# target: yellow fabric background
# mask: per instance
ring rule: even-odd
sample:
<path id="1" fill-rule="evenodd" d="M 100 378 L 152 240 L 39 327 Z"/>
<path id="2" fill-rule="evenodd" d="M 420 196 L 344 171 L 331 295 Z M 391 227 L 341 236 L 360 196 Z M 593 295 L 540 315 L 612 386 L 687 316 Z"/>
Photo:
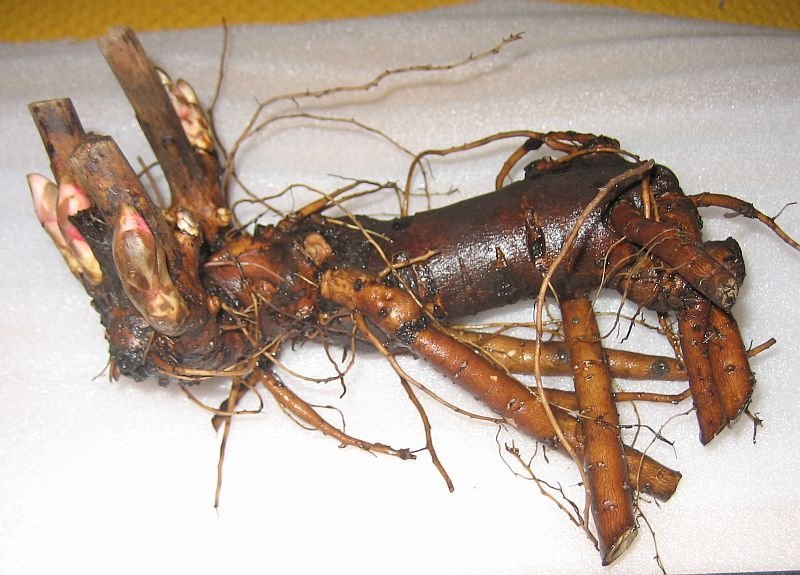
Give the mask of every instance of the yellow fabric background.
<path id="1" fill-rule="evenodd" d="M 115 25 L 127 25 L 141 31 L 215 26 L 225 18 L 230 24 L 249 23 L 281 23 L 381 15 L 440 7 L 461 3 L 466 0 L 342 0 L 330 3 L 318 0 L 163 0 L 109 1 L 87 0 L 42 0 L 25 3 L 15 0 L 0 0 L 0 7 L 5 21 L 0 28 L 0 41 L 21 41 L 66 38 L 85 39 L 99 36 Z M 649 12 L 761 25 L 800 29 L 800 0 L 583 0 L 583 3 L 599 4 Z M 561 0 L 572 3 L 582 3 L 577 0 Z"/>

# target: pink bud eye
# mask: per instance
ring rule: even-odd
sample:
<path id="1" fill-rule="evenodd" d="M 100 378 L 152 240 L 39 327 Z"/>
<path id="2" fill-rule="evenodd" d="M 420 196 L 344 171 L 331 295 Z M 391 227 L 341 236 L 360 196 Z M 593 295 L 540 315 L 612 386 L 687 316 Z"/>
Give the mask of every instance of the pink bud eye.
<path id="1" fill-rule="evenodd" d="M 130 206 L 122 205 L 112 235 L 112 253 L 123 288 L 130 301 L 154 329 L 167 335 L 180 335 L 188 313 L 188 308 L 168 272 L 165 253 L 144 218 Z"/>
<path id="2" fill-rule="evenodd" d="M 45 177 L 38 174 L 29 174 L 28 181 L 38 219 L 61 253 L 73 274 L 96 285 L 102 282 L 102 274 L 100 266 L 86 240 L 68 218 L 73 215 L 92 206 L 84 191 L 75 185 L 67 182 L 58 187 Z"/>
<path id="3" fill-rule="evenodd" d="M 126 292 L 132 300 L 142 300 L 141 294 L 145 294 L 153 289 L 157 283 L 156 256 L 156 243 L 150 228 L 140 214 L 128 206 L 122 206 L 113 234 L 112 245 L 113 257 L 123 284 L 126 288 Z M 129 293 L 129 289 L 140 296 Z"/>
<path id="4" fill-rule="evenodd" d="M 85 191 L 65 176 L 58 186 L 58 197 L 56 205 L 56 214 L 57 224 L 66 243 L 81 267 L 84 275 L 90 282 L 96 285 L 102 281 L 102 273 L 99 265 L 86 240 L 75 225 L 70 220 L 71 216 L 90 208 L 92 204 Z"/>
<path id="5" fill-rule="evenodd" d="M 119 249 L 124 255 L 125 264 L 123 268 L 118 264 L 118 272 L 125 277 L 124 281 L 135 286 L 140 290 L 147 291 L 152 288 L 152 271 L 156 268 L 152 250 L 148 247 L 142 237 L 135 232 L 127 231 L 120 234 L 120 244 Z M 114 253 L 116 262 L 117 249 Z"/>
<path id="6" fill-rule="evenodd" d="M 56 221 L 56 206 L 58 195 L 58 190 L 57 186 L 45 177 L 39 174 L 28 174 L 28 182 L 31 192 L 37 217 L 43 226 L 47 223 Z"/>

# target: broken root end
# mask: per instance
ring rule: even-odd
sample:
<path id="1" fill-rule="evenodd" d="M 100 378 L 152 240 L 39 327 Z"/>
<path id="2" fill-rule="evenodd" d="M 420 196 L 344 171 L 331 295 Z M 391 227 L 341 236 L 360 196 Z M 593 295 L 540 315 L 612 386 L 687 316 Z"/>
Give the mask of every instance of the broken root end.
<path id="1" fill-rule="evenodd" d="M 622 555 L 628 548 L 636 537 L 638 531 L 636 527 L 632 526 L 621 534 L 608 548 L 603 556 L 602 565 L 605 566 L 609 565 Z"/>

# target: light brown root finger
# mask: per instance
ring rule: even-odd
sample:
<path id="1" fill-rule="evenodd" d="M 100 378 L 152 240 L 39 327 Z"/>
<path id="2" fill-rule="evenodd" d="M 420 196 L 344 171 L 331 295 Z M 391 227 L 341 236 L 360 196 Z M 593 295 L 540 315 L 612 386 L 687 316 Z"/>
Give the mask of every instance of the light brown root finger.
<path id="1" fill-rule="evenodd" d="M 728 195 L 711 193 L 702 193 L 697 195 L 688 196 L 697 207 L 716 207 L 725 208 L 733 211 L 738 214 L 751 219 L 755 219 L 765 225 L 787 244 L 796 250 L 800 251 L 800 244 L 783 231 L 775 222 L 776 217 L 769 217 L 755 208 L 752 204 Z"/>
<path id="2" fill-rule="evenodd" d="M 724 367 L 712 363 L 709 343 L 712 313 L 718 306 L 728 313 L 731 307 L 723 305 L 713 299 L 707 300 L 707 292 L 694 286 L 700 294 L 687 287 L 682 306 L 677 311 L 679 334 L 683 355 L 690 378 L 689 382 L 700 428 L 701 442 L 706 445 L 729 420 L 721 398 L 720 379 L 714 367 Z M 698 213 L 692 201 L 676 189 L 659 196 L 659 206 L 662 219 L 666 225 L 677 228 L 686 240 L 701 248 L 702 254 L 731 276 L 739 287 L 744 278 L 744 267 L 740 249 L 735 240 L 730 239 L 725 242 L 702 242 Z M 686 282 L 692 284 L 685 271 L 686 266 L 676 270 Z"/>
<path id="3" fill-rule="evenodd" d="M 611 377 L 607 368 L 596 321 L 589 298 L 561 299 L 561 306 L 565 338 L 568 344 L 573 366 L 573 377 L 584 439 L 583 461 L 588 479 L 592 508 L 603 564 L 608 565 L 621 555 L 632 542 L 636 534 L 636 527 L 626 462 L 619 430 L 619 419 L 613 395 Z"/>
<path id="4" fill-rule="evenodd" d="M 366 451 L 391 455 L 405 460 L 416 458 L 408 449 L 396 449 L 383 444 L 368 442 L 348 435 L 329 423 L 317 413 L 313 407 L 304 401 L 281 382 L 274 374 L 258 370 L 252 374 L 253 383 L 261 383 L 273 396 L 280 405 L 291 414 L 303 422 L 338 441 L 344 446 L 353 446 Z"/>
<path id="5" fill-rule="evenodd" d="M 539 359 L 543 330 L 543 316 L 547 292 L 553 289 L 551 282 L 560 265 L 574 252 L 573 247 L 585 222 L 587 222 L 592 211 L 601 205 L 612 192 L 632 182 L 648 176 L 654 166 L 654 161 L 645 161 L 608 180 L 603 186 L 599 188 L 590 202 L 583 208 L 555 258 L 551 262 L 544 275 L 536 297 L 535 312 L 535 322 L 537 341 L 534 376 L 538 391 L 546 398 L 543 386 L 541 373 L 539 367 Z M 548 402 L 544 401 L 543 406 L 547 416 L 551 422 L 559 442 L 578 467 L 583 483 L 588 484 L 582 459 L 568 443 L 562 428 L 556 420 L 549 406 Z M 584 514 L 588 517 L 591 501 L 587 490 L 585 501 L 585 509 Z M 532 168 L 535 173 L 538 167 L 534 164 Z M 563 158 L 569 158 L 571 154 Z"/>
<path id="6" fill-rule="evenodd" d="M 643 401 L 657 403 L 666 403 L 677 404 L 692 396 L 689 388 L 678 394 L 667 394 L 648 392 L 626 391 L 628 392 L 614 392 L 614 399 L 619 402 L 630 401 Z"/>
<path id="7" fill-rule="evenodd" d="M 677 312 L 679 333 L 682 351 L 689 377 L 689 381 L 700 431 L 700 440 L 704 445 L 711 441 L 724 427 L 727 421 L 714 378 L 712 366 L 709 360 L 708 343 L 706 339 L 711 304 L 703 296 L 696 295 L 693 301 L 687 302 L 685 308 Z"/>
<path id="8" fill-rule="evenodd" d="M 728 420 L 733 421 L 740 415 L 750 402 L 755 384 L 755 377 L 750 369 L 747 355 L 738 325 L 732 315 L 716 307 L 712 307 L 709 318 L 709 359 L 711 363 L 719 396 Z"/>
<path id="9" fill-rule="evenodd" d="M 554 428 L 537 393 L 499 369 L 491 362 L 438 328 L 424 315 L 412 297 L 403 290 L 386 285 L 365 273 L 346 269 L 326 272 L 321 279 L 321 292 L 322 296 L 345 308 L 361 313 L 388 336 L 405 345 L 435 368 L 522 432 L 532 437 L 548 443 L 557 443 Z M 634 481 L 633 470 L 640 468 L 639 461 L 644 461 L 637 483 L 657 497 L 667 499 L 673 494 L 680 479 L 680 474 L 664 466 L 632 448 L 625 448 Z M 582 441 L 577 418 L 558 408 L 554 413 L 567 441 L 577 450 L 582 450 Z"/>
<path id="10" fill-rule="evenodd" d="M 605 348 L 605 352 L 612 377 L 622 379 L 674 381 L 687 380 L 686 371 L 678 360 L 664 356 L 655 356 Z M 458 330 L 454 332 L 457 338 L 474 344 L 511 373 L 534 373 L 535 341 L 503 335 Z M 548 341 L 542 342 L 540 362 L 542 375 L 571 375 L 571 366 L 568 347 L 565 342 Z"/>
<path id="11" fill-rule="evenodd" d="M 686 286 L 682 304 L 677 311 L 680 342 L 688 373 L 690 386 L 700 428 L 701 441 L 706 444 L 718 433 L 728 420 L 721 398 L 721 391 L 715 367 L 725 367 L 712 364 L 709 343 L 712 311 L 717 308 L 716 303 L 728 313 L 731 308 L 706 299 L 707 293 L 696 287 L 700 294 Z M 744 279 L 744 267 L 740 249 L 735 240 L 730 239 L 725 242 L 707 242 L 703 245 L 697 211 L 691 200 L 674 189 L 659 196 L 659 206 L 662 219 L 665 224 L 680 230 L 681 236 L 702 250 L 701 254 L 730 275 L 738 287 Z M 688 283 L 692 284 L 685 267 L 677 269 L 677 273 Z"/>
<path id="12" fill-rule="evenodd" d="M 552 426 L 541 411 L 539 398 L 520 383 L 495 367 L 487 360 L 433 326 L 410 296 L 402 290 L 384 285 L 373 280 L 370 276 L 350 270 L 339 270 L 324 274 L 321 285 L 321 294 L 338 304 L 343 305 L 363 314 L 383 331 L 428 361 L 475 396 L 510 423 L 540 439 L 552 440 Z"/>
<path id="13" fill-rule="evenodd" d="M 745 410 L 751 398 L 755 383 L 755 378 L 750 368 L 747 354 L 738 325 L 731 313 L 726 312 L 712 305 L 709 314 L 708 352 L 717 390 L 727 419 L 732 422 Z M 742 277 L 744 276 L 744 266 L 741 252 L 734 239 L 726 242 L 706 242 L 706 249 L 718 261 Z"/>
<path id="14" fill-rule="evenodd" d="M 611 212 L 611 227 L 632 242 L 641 246 L 648 246 L 653 253 L 671 267 L 692 286 L 723 309 L 730 310 L 738 294 L 738 284 L 735 278 L 720 264 L 716 262 L 690 234 L 664 223 L 645 219 L 636 207 L 628 201 L 621 200 L 617 202 Z"/>
<path id="15" fill-rule="evenodd" d="M 658 403 L 667 403 L 676 404 L 691 397 L 691 391 L 687 389 L 682 392 L 677 394 L 668 394 L 639 391 L 624 391 L 614 392 L 614 398 L 616 402 L 639 401 Z M 563 410 L 568 410 L 574 412 L 578 410 L 578 404 L 574 392 L 565 391 L 551 388 L 544 388 L 548 400 L 553 406 Z M 538 392 L 535 386 L 531 388 L 534 393 Z"/>
<path id="16" fill-rule="evenodd" d="M 624 445 L 628 472 L 629 484 L 639 493 L 646 493 L 664 501 L 669 500 L 675 492 L 682 477 L 681 473 L 661 464 L 654 459 L 628 445 Z"/>

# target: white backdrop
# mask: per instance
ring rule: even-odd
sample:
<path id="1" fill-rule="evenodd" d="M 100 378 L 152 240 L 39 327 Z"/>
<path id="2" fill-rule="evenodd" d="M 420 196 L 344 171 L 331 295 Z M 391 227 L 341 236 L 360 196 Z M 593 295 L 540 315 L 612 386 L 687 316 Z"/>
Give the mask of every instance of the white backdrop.
<path id="1" fill-rule="evenodd" d="M 85 573 L 237 572 L 328 573 L 657 573 L 652 541 L 644 530 L 624 558 L 605 570 L 587 539 L 529 483 L 514 477 L 498 456 L 497 428 L 463 419 L 426 400 L 439 452 L 457 487 L 450 495 L 424 453 L 413 463 L 337 448 L 333 441 L 297 427 L 269 401 L 261 415 L 237 419 L 229 445 L 221 511 L 212 509 L 218 439 L 203 412 L 174 387 L 94 378 L 106 363 L 106 346 L 97 316 L 35 220 L 25 183 L 26 172 L 47 172 L 48 162 L 25 106 L 33 100 L 71 96 L 86 128 L 113 135 L 129 157 L 152 158 L 123 96 L 93 43 L 0 44 L 4 80 L 0 86 L 0 172 L 5 201 L 0 217 L 2 323 L 0 405 L 0 572 L 39 573 L 78 569 Z M 800 170 L 800 37 L 795 33 L 534 2 L 479 3 L 420 14 L 306 25 L 233 28 L 225 84 L 217 114 L 222 137 L 230 143 L 260 98 L 292 91 L 366 81 L 382 69 L 417 63 L 446 63 L 494 45 L 503 37 L 522 30 L 526 35 L 497 56 L 449 74 L 394 78 L 370 93 L 327 99 L 314 110 L 357 119 L 379 128 L 414 150 L 447 146 L 506 129 L 571 129 L 615 136 L 628 149 L 672 167 L 687 192 L 713 191 L 747 198 L 769 214 L 796 199 Z M 798 568 L 798 437 L 796 357 L 800 256 L 758 225 L 708 211 L 706 237 L 736 236 L 748 260 L 748 279 L 735 310 L 747 342 L 778 337 L 778 345 L 752 362 L 759 380 L 753 407 L 766 422 L 753 446 L 750 423 L 742 421 L 706 447 L 700 447 L 693 415 L 675 420 L 664 431 L 676 446 L 657 446 L 656 456 L 685 473 L 677 495 L 665 505 L 644 504 L 666 568 L 674 573 Z M 257 193 L 273 193 L 295 181 L 332 188 L 339 182 L 328 174 L 382 180 L 403 178 L 406 159 L 389 145 L 354 128 L 307 123 L 278 125 L 245 150 L 240 170 Z M 339 387 L 287 380 L 304 398 L 341 407 L 352 434 L 398 446 L 421 447 L 422 428 L 388 367 L 372 353 L 362 351 L 342 400 Z M 186 77 L 207 102 L 213 92 L 222 33 L 212 30 L 141 35 L 151 56 L 174 76 Z M 435 191 L 458 187 L 461 196 L 487 191 L 508 147 L 435 165 Z M 557 455 L 534 459 L 537 472 L 579 494 L 572 465 Z M 331 373 L 320 348 L 310 345 L 285 354 L 287 362 L 312 375 Z M 405 365 L 434 389 L 472 409 L 473 401 L 411 360 Z M 629 343 L 638 349 L 664 352 L 663 344 L 638 327 Z M 800 212 L 790 208 L 780 219 L 788 231 L 800 236 Z M 224 395 L 223 385 L 211 382 L 199 393 L 212 403 Z M 394 202 L 365 200 L 359 210 L 388 213 Z M 642 409 L 653 422 L 663 422 L 676 407 Z M 504 430 L 498 441 L 514 441 L 529 455 L 534 445 Z M 527 305 L 489 317 L 531 317 Z"/>

